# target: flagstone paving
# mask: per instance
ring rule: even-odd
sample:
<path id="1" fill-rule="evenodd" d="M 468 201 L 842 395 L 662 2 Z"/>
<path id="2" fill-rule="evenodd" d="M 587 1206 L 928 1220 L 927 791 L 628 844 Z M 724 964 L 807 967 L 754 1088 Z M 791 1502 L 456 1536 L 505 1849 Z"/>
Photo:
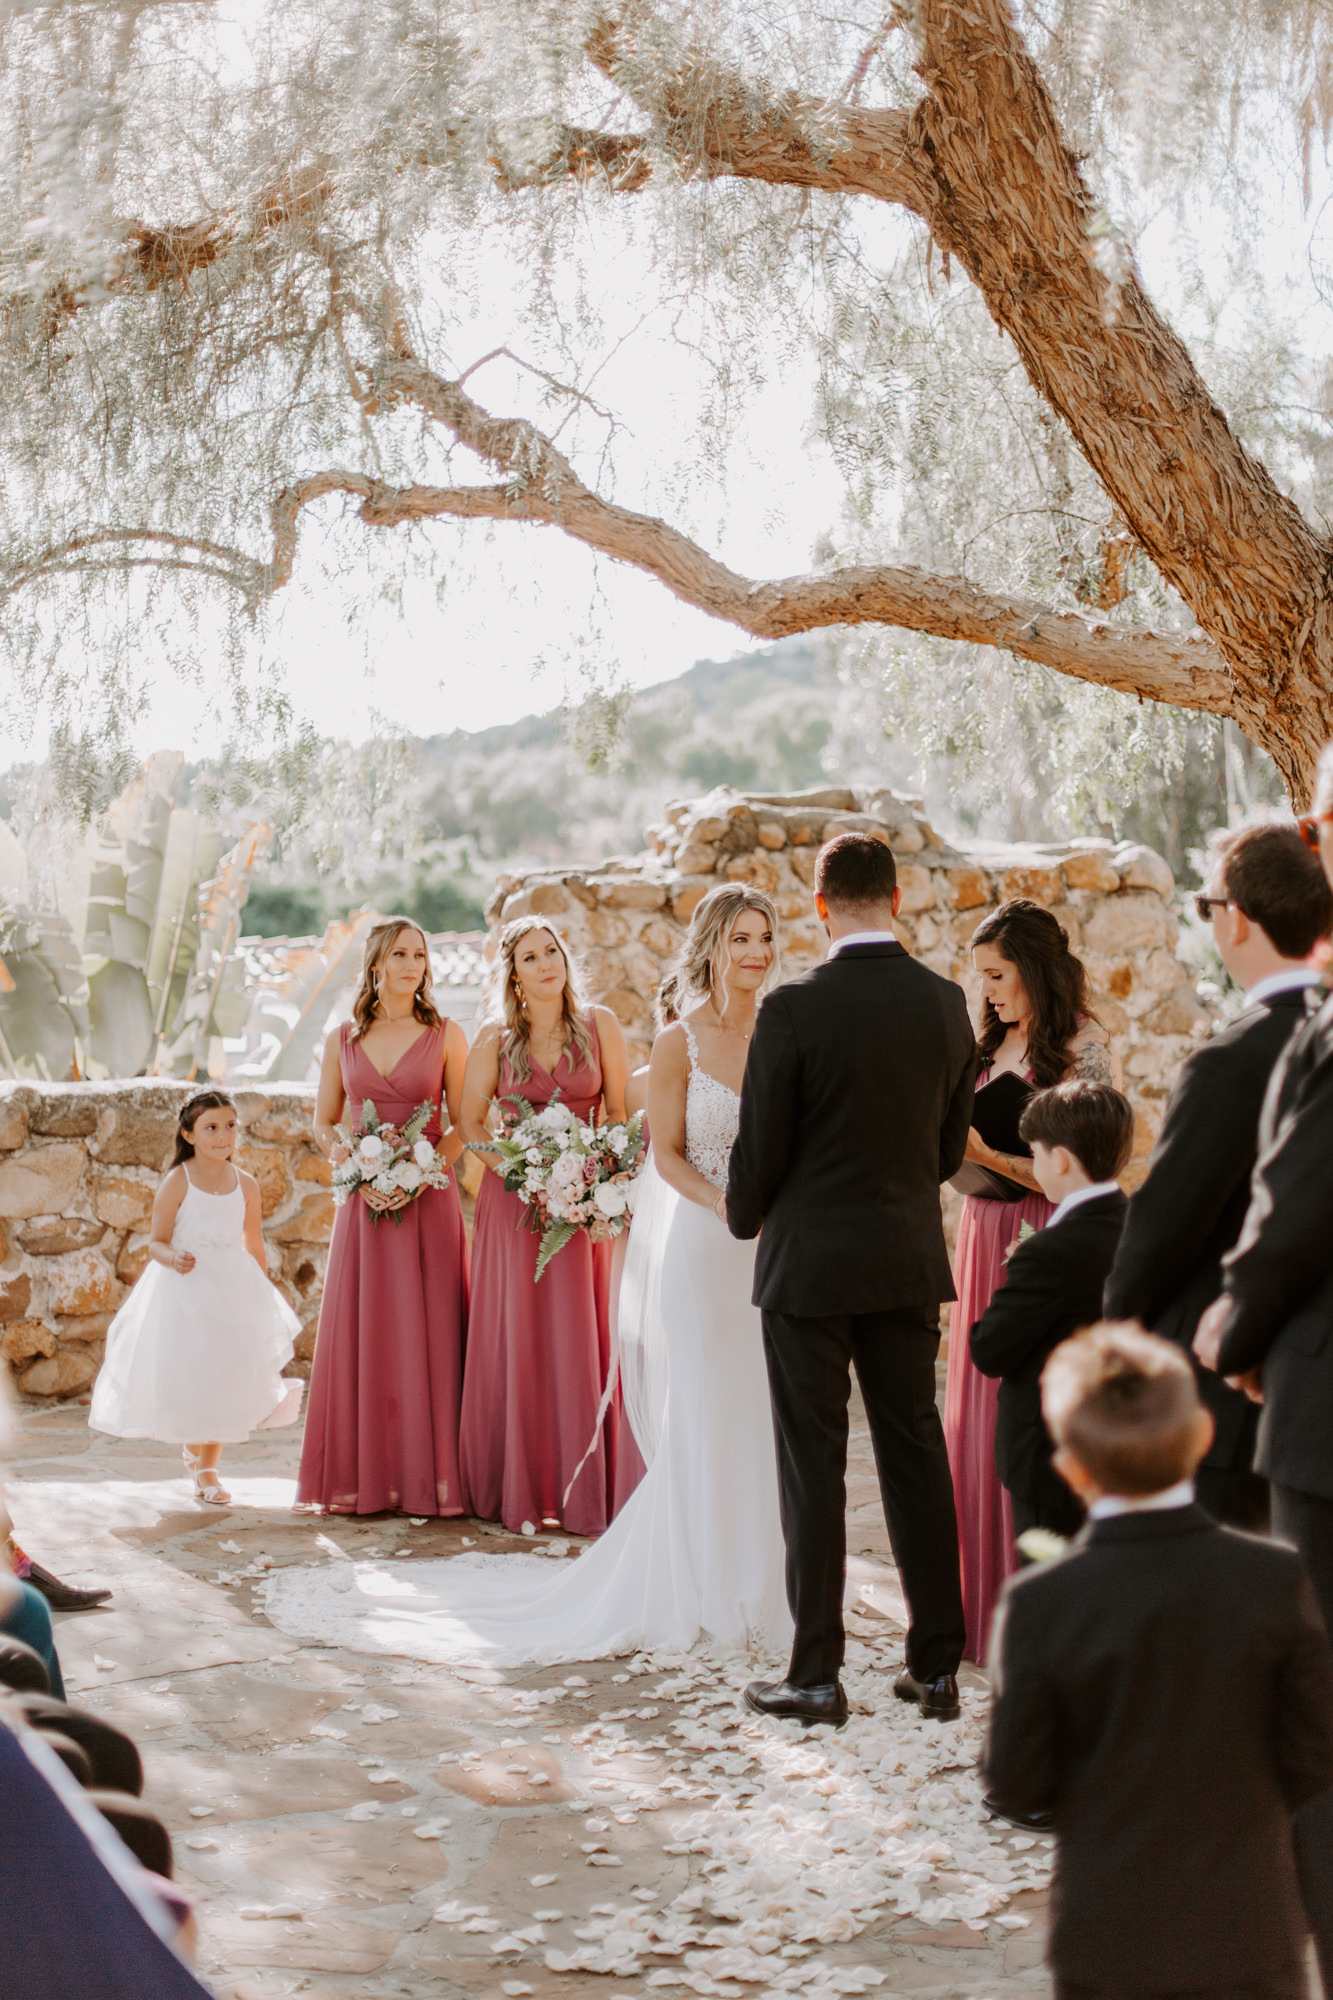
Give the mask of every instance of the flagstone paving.
<path id="1" fill-rule="evenodd" d="M 228 1452 L 223 1470 L 237 1503 L 226 1510 L 199 1506 L 165 1447 L 90 1437 L 82 1407 L 21 1412 L 11 1497 L 20 1541 L 62 1575 L 115 1587 L 109 1608 L 56 1620 L 72 1697 L 128 1729 L 145 1753 L 148 1798 L 171 1825 L 181 1879 L 199 1899 L 202 1975 L 225 2000 L 438 1997 L 454 2000 L 642 2000 L 874 1992 L 936 2000 L 1044 2000 L 1051 1988 L 1041 1965 L 1048 1845 L 985 1827 L 973 1767 L 985 1699 L 981 1676 L 969 1673 L 966 1724 L 929 1729 L 891 1695 L 889 1670 L 901 1657 L 901 1600 L 878 1505 L 868 1438 L 858 1419 L 849 1486 L 852 1723 L 844 1737 L 755 1722 L 734 1698 L 746 1664 L 673 1656 L 518 1672 L 456 1671 L 309 1643 L 278 1633 L 262 1612 L 265 1573 L 293 1562 L 410 1561 L 472 1547 L 540 1549 L 470 1522 L 316 1521 L 290 1513 L 299 1436 L 274 1434 Z"/>

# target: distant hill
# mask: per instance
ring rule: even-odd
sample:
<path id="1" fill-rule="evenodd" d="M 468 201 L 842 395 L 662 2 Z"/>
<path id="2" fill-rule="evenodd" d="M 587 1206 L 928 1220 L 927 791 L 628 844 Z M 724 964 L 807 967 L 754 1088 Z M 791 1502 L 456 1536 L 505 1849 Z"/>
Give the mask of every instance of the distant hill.
<path id="1" fill-rule="evenodd" d="M 745 790 L 790 791 L 817 783 L 825 776 L 820 757 L 831 734 L 836 689 L 824 682 L 812 645 L 798 638 L 723 662 L 701 660 L 679 676 L 616 699 L 604 758 L 589 760 L 606 719 L 606 705 L 535 715 L 477 732 L 459 731 L 416 740 L 415 751 L 423 848 L 402 870 L 386 870 L 366 887 L 364 899 L 381 907 L 411 909 L 430 930 L 469 929 L 480 923 L 482 902 L 501 868 L 561 861 L 585 864 L 641 848 L 643 827 L 660 817 L 668 800 L 726 783 Z M 257 875 L 246 910 L 246 928 L 271 935 L 309 933 L 346 909 L 346 891 L 325 883 L 310 869 L 277 860 Z"/>

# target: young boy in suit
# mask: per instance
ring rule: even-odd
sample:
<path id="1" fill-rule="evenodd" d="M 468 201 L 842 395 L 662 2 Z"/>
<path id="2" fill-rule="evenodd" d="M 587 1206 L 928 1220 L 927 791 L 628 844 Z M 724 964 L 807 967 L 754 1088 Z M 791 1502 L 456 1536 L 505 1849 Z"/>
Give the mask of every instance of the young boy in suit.
<path id="1" fill-rule="evenodd" d="M 1036 1093 L 1023 1109 L 1019 1134 L 1031 1147 L 1034 1174 L 1056 1211 L 1045 1227 L 1015 1244 L 1003 1282 L 970 1333 L 970 1356 L 981 1373 L 1000 1379 L 994 1449 L 997 1475 L 1010 1494 L 1016 1535 L 1037 1527 L 1072 1537 L 1082 1524 L 1083 1507 L 1052 1467 L 1053 1445 L 1042 1416 L 1040 1378 L 1049 1355 L 1069 1335 L 1101 1318 L 1103 1288 L 1114 1261 L 1128 1204 L 1116 1181 L 1132 1150 L 1133 1114 L 1127 1098 L 1107 1085 L 1075 1080 Z"/>
<path id="2" fill-rule="evenodd" d="M 991 1640 L 992 1712 L 982 1771 L 1005 1817 L 1052 1816 L 1057 1841 L 1048 1953 L 1058 2000 L 1302 2000 L 1305 1926 L 1293 1858 L 1291 1813 L 1333 1784 L 1333 1658 L 1308 1583 L 1292 1550 L 1219 1527 L 1193 1500 L 1192 1476 L 1213 1434 L 1188 1359 L 1179 1348 L 1133 1325 L 1104 1323 L 1061 1344 L 1041 1378 L 1045 1418 L 1057 1446 L 1055 1466 L 1088 1508 L 1089 1524 L 1064 1558 L 1023 1571 L 1007 1584 Z"/>

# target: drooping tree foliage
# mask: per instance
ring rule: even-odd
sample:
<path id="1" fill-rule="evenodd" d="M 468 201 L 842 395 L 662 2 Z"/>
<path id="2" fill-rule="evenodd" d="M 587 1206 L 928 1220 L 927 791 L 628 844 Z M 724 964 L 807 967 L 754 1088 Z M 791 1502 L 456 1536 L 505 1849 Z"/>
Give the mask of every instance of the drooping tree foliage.
<path id="1" fill-rule="evenodd" d="M 655 577 L 678 597 L 762 638 L 829 628 L 872 642 L 913 701 L 966 713 L 989 678 L 1017 661 L 1052 729 L 1071 717 L 1112 755 L 1180 753 L 1179 711 L 1234 718 L 1298 790 L 1333 723 L 1333 606 L 1329 592 L 1330 391 L 1299 315 L 1266 281 L 1269 235 L 1320 192 L 1333 104 L 1333 17 L 1322 0 L 792 0 L 265 0 L 233 4 L 0 5 L 0 109 L 13 140 L 0 164 L 0 463 L 5 644 L 24 700 L 56 704 L 67 756 L 116 731 L 132 708 L 144 646 L 166 649 L 184 672 L 222 671 L 239 709 L 281 702 L 265 639 L 265 611 L 302 563 L 363 605 L 392 594 L 412 563 L 443 570 L 476 535 L 549 529 Z M 837 464 L 846 494 L 839 516 L 796 524 L 811 566 L 785 578 L 746 577 L 717 553 L 731 452 L 784 382 L 791 444 Z M 673 457 L 648 463 L 634 425 L 657 412 L 668 349 L 689 375 Z M 1148 296 L 1134 249 L 1147 229 L 1171 236 L 1169 300 Z"/>

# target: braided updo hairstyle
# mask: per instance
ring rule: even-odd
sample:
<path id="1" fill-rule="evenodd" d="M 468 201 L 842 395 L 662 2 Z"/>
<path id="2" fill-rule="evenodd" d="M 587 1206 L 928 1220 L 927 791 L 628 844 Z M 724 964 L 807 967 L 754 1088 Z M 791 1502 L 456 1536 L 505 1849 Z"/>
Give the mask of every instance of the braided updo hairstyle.
<path id="1" fill-rule="evenodd" d="M 989 944 L 1017 969 L 1031 1009 L 1027 1044 L 1028 1064 L 1038 1088 L 1047 1088 L 1061 1081 L 1070 1071 L 1069 1043 L 1094 1015 L 1089 1002 L 1086 969 L 1070 950 L 1067 932 L 1050 911 L 1029 898 L 1007 900 L 978 926 L 970 941 L 970 949 Z M 977 1044 L 980 1063 L 986 1066 L 998 1050 L 1009 1029 L 984 995 Z"/>

